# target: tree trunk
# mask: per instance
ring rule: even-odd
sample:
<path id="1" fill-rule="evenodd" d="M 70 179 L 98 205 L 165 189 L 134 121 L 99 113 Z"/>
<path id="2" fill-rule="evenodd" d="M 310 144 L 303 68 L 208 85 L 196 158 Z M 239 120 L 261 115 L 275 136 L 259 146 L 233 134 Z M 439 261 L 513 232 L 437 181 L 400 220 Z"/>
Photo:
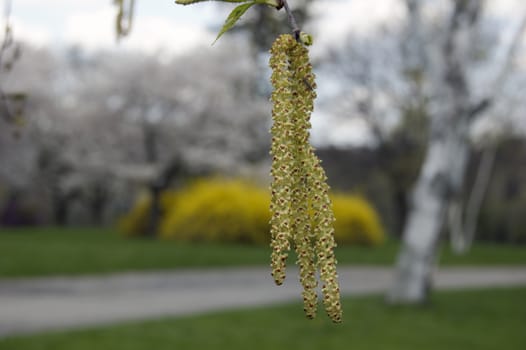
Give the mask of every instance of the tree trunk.
<path id="1" fill-rule="evenodd" d="M 153 238 L 157 236 L 162 213 L 161 210 L 161 205 L 160 201 L 161 193 L 163 189 L 159 187 L 155 182 L 154 184 L 150 185 L 149 188 L 151 202 L 147 224 L 146 236 Z"/>
<path id="2" fill-rule="evenodd" d="M 161 217 L 160 199 L 161 187 L 159 183 L 159 174 L 156 177 L 148 187 L 150 195 L 150 206 L 148 218 L 147 220 L 145 236 L 148 237 L 153 238 L 157 236 L 159 224 Z M 157 132 L 155 126 L 150 124 L 145 120 L 143 123 L 143 143 L 146 161 L 149 163 L 154 165 L 158 163 Z"/>
<path id="3" fill-rule="evenodd" d="M 473 242 L 477 226 L 477 222 L 479 214 L 491 177 L 496 154 L 496 146 L 488 146 L 490 147 L 483 151 L 473 187 L 469 197 L 465 206 L 466 208 L 464 216 L 464 210 L 462 200 L 460 196 L 450 203 L 448 212 L 451 244 L 453 251 L 457 254 L 464 254 L 470 249 Z"/>
<path id="4" fill-rule="evenodd" d="M 453 184 L 463 177 L 466 166 L 469 145 L 452 129 L 451 135 L 444 134 L 434 139 L 429 147 L 418 179 L 413 194 L 410 212 L 403 235 L 403 244 L 398 258 L 395 282 L 388 296 L 389 301 L 403 303 L 420 303 L 426 301 L 432 284 L 432 273 L 434 266 L 440 234 L 443 226 L 444 218 L 450 197 L 460 183 Z"/>
<path id="5" fill-rule="evenodd" d="M 69 215 L 69 200 L 68 196 L 61 193 L 55 189 L 52 195 L 53 211 L 53 221 L 54 225 L 61 227 L 66 226 L 68 221 Z"/>
<path id="6" fill-rule="evenodd" d="M 92 191 L 92 195 L 89 200 L 89 205 L 91 217 L 91 223 L 97 227 L 103 225 L 104 221 L 105 211 L 107 205 L 109 197 L 107 188 L 101 183 L 99 184 L 95 184 L 91 191 Z"/>
<path id="7" fill-rule="evenodd" d="M 159 228 L 163 213 L 163 209 L 161 203 L 162 192 L 165 191 L 176 177 L 182 175 L 183 163 L 181 159 L 177 156 L 174 156 L 172 160 L 163 168 L 154 181 L 150 184 L 149 189 L 151 202 L 147 226 L 146 236 L 151 237 L 156 237 L 159 232 Z"/>

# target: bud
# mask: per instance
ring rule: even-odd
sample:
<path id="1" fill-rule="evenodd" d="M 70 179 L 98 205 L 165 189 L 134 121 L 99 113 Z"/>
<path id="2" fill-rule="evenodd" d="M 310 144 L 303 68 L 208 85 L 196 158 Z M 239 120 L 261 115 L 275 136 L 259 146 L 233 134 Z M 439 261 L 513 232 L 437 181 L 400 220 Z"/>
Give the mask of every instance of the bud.
<path id="1" fill-rule="evenodd" d="M 302 44 L 306 45 L 307 46 L 311 46 L 313 43 L 313 38 L 311 35 L 304 32 L 301 32 L 299 37 Z"/>

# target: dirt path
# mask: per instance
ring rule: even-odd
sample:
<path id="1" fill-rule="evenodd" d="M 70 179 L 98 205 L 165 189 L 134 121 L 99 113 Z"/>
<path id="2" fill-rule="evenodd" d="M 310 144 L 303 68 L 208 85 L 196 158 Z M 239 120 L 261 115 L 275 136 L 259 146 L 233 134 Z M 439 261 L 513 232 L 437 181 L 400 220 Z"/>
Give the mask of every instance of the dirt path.
<path id="1" fill-rule="evenodd" d="M 300 288 L 294 268 L 288 271 L 289 277 L 281 287 L 274 286 L 267 268 L 235 268 L 231 269 L 187 270 L 171 272 L 131 273 L 103 276 L 64 278 L 43 278 L 20 280 L 0 280 L 0 336 L 75 328 L 133 320 L 151 319 L 160 317 L 193 314 L 225 309 L 267 305 L 293 301 L 300 302 Z M 505 268 L 486 267 L 468 268 L 443 268 L 436 274 L 435 285 L 441 289 L 526 285 L 526 266 Z M 353 295 L 384 292 L 391 282 L 392 269 L 379 267 L 353 267 L 339 266 L 341 290 L 346 295 Z"/>

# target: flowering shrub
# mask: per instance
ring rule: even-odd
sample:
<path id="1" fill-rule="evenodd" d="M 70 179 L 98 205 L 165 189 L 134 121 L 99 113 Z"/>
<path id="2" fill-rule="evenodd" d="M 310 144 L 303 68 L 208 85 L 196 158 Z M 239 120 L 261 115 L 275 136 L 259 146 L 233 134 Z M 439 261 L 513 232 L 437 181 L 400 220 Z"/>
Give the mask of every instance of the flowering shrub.
<path id="1" fill-rule="evenodd" d="M 159 235 L 163 238 L 190 241 L 223 242 L 233 242 L 263 244 L 270 242 L 269 210 L 270 196 L 267 190 L 242 180 L 232 180 L 217 178 L 199 180 L 177 192 L 172 190 L 162 193 L 161 204 L 163 212 Z M 336 219 L 334 224 L 336 240 L 339 244 L 377 245 L 382 243 L 386 237 L 376 212 L 367 201 L 358 196 L 339 194 L 331 195 Z M 119 222 L 119 230 L 126 235 L 140 235 L 146 228 L 150 205 L 150 198 L 145 193 L 140 195 L 134 207 Z"/>
<path id="2" fill-rule="evenodd" d="M 264 243 L 268 240 L 269 224 L 269 216 L 268 209 L 269 197 L 267 191 L 243 181 L 237 180 L 207 179 L 199 181 L 179 192 L 173 201 L 162 222 L 160 233 L 162 237 L 194 241 L 225 242 Z"/>
<path id="3" fill-rule="evenodd" d="M 336 220 L 334 224 L 335 228 L 335 238 L 338 243 L 343 244 L 351 244 L 368 245 L 372 246 L 382 244 L 385 239 L 385 234 L 377 213 L 371 205 L 364 198 L 349 195 L 335 194 L 332 198 Z"/>

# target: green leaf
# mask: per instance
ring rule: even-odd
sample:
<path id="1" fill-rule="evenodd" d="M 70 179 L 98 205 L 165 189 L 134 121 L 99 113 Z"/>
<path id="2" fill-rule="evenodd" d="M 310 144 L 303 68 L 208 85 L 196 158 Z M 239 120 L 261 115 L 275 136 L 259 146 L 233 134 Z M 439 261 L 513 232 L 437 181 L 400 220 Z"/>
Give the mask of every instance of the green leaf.
<path id="1" fill-rule="evenodd" d="M 178 4 L 184 5 L 188 5 L 201 2 L 211 1 L 224 2 L 233 3 L 254 2 L 259 4 L 263 4 L 276 8 L 280 8 L 280 1 L 278 0 L 225 0 L 175 0 L 175 3 Z"/>
<path id="2" fill-rule="evenodd" d="M 238 6 L 234 8 L 227 18 L 221 30 L 215 39 L 213 44 L 227 31 L 232 28 L 235 24 L 246 11 L 252 6 L 256 4 L 256 3 L 257 2 L 253 1 Z"/>
<path id="3" fill-rule="evenodd" d="M 176 0 L 175 3 L 183 5 L 189 5 L 195 3 L 203 2 L 208 1 L 217 1 L 233 3 L 240 3 L 249 1 L 251 0 Z"/>
<path id="4" fill-rule="evenodd" d="M 284 5 L 281 5 L 280 1 L 276 0 L 256 0 L 253 2 L 259 3 L 257 4 L 262 4 L 267 5 L 274 8 L 279 9 L 282 7 L 279 7 Z"/>

